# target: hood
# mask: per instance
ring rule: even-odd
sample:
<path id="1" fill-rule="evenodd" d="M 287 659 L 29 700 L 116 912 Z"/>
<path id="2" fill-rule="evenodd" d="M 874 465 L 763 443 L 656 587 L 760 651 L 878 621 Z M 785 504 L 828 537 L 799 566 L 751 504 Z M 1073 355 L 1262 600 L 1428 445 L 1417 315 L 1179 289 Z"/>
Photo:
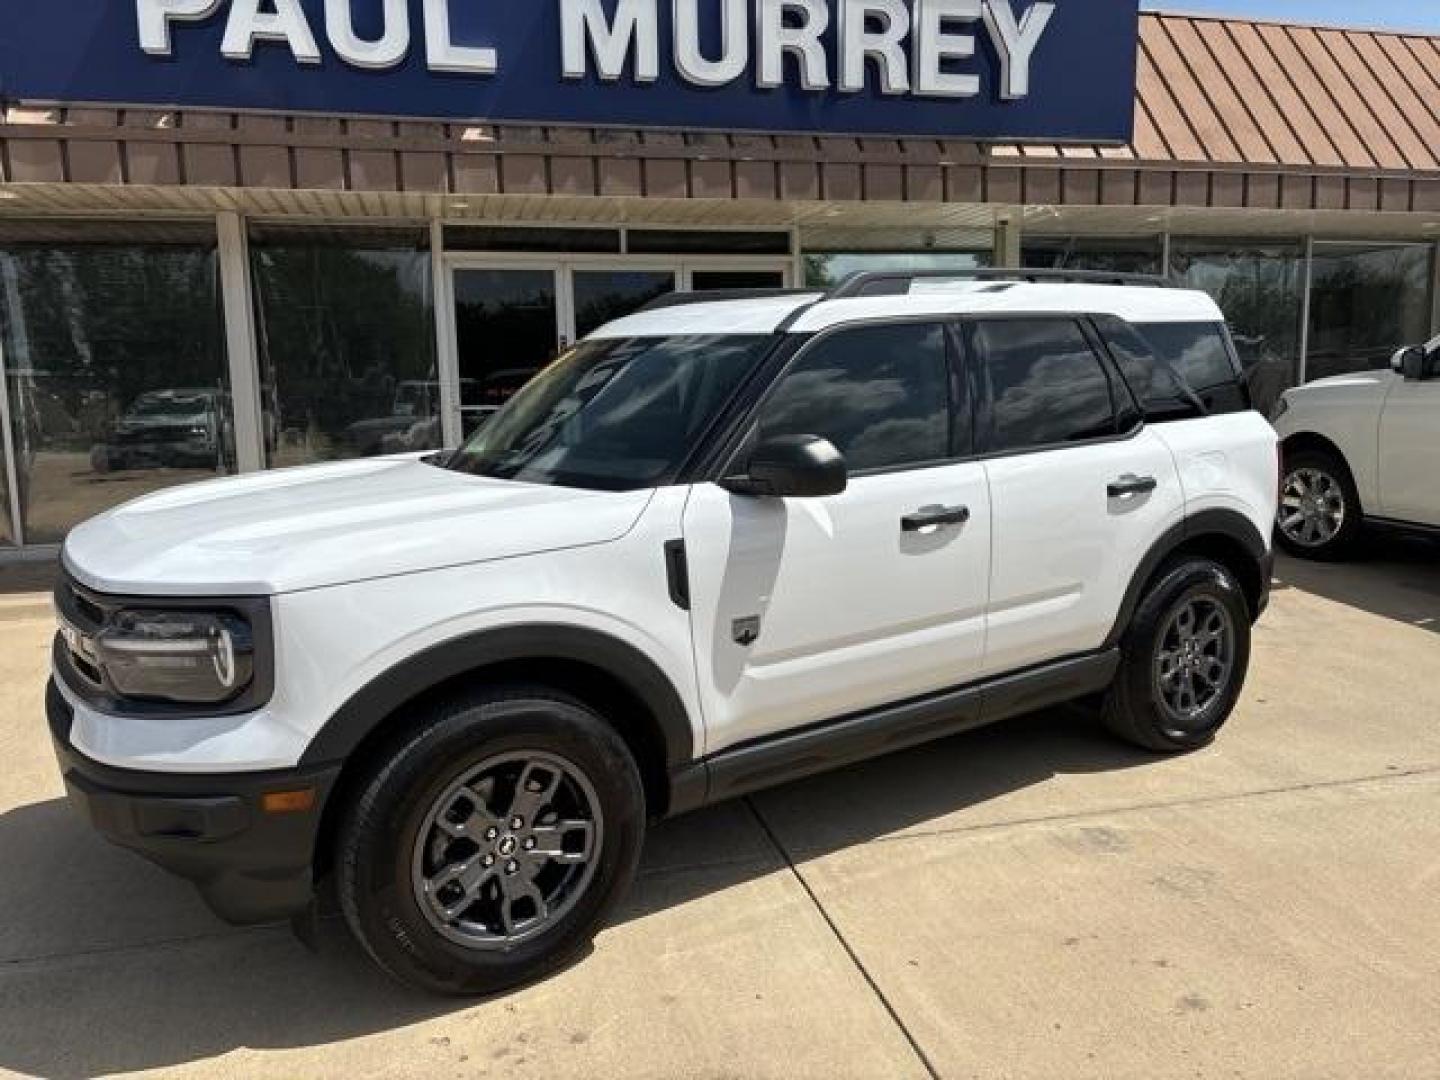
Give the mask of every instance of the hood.
<path id="1" fill-rule="evenodd" d="M 1308 382 L 1299 387 L 1290 389 L 1285 393 L 1292 396 L 1301 394 L 1346 392 L 1362 395 L 1383 393 L 1398 376 L 1392 371 L 1385 369 L 1376 369 L 1326 377 Z"/>
<path id="2" fill-rule="evenodd" d="M 487 479 L 437 468 L 411 455 L 284 470 L 183 486 L 152 494 L 96 517 L 71 531 L 64 546 L 64 563 L 81 582 L 101 592 L 143 595 L 247 595 L 279 593 L 612 541 L 630 531 L 653 492 L 596 492 Z"/>

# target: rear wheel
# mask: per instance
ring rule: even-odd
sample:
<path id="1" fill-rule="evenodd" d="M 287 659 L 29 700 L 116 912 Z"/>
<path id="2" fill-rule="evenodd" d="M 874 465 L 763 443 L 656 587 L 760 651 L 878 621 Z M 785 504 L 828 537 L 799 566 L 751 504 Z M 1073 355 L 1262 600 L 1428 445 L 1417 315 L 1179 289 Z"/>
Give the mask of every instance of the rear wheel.
<path id="1" fill-rule="evenodd" d="M 582 950 L 633 879 L 643 837 L 646 805 L 638 772 L 622 739 L 603 719 L 578 701 L 545 688 L 520 688 L 482 692 L 437 708 L 423 718 L 363 789 L 342 829 L 337 880 L 342 906 L 352 931 L 381 966 L 405 983 L 442 993 L 491 994 L 531 980 L 567 962 Z"/>
<path id="2" fill-rule="evenodd" d="M 1251 623 L 1248 606 L 1236 580 L 1224 566 L 1206 558 L 1186 557 L 1164 568 L 1141 602 L 1123 641 L 1121 667 L 1102 707 L 1107 726 L 1119 737 L 1159 753 L 1194 750 L 1210 743 L 1233 711 L 1248 669 Z"/>
<path id="3" fill-rule="evenodd" d="M 1329 451 L 1314 449 L 1287 455 L 1284 466 L 1276 533 L 1279 543 L 1292 555 L 1315 560 L 1341 559 L 1352 551 L 1361 531 L 1362 513 L 1358 492 L 1345 461 Z"/>

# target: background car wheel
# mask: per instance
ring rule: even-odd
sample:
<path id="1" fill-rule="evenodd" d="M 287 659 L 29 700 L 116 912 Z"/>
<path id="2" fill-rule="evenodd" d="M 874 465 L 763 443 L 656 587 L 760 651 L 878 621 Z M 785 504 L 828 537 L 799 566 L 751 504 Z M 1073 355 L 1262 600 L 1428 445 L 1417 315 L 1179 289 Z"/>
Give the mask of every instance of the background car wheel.
<path id="1" fill-rule="evenodd" d="M 1285 550 L 1299 557 L 1318 560 L 1340 559 L 1352 551 L 1362 529 L 1362 510 L 1356 486 L 1345 462 L 1336 455 L 1324 450 L 1304 450 L 1285 457 L 1276 530 L 1277 540 Z"/>
<path id="2" fill-rule="evenodd" d="M 1163 569 L 1139 605 L 1123 641 L 1121 666 L 1101 710 L 1109 730 L 1140 747 L 1159 752 L 1183 752 L 1208 745 L 1234 710 L 1248 667 L 1251 633 L 1250 611 L 1239 586 L 1227 569 L 1212 560 L 1192 557 L 1180 560 Z"/>
<path id="3" fill-rule="evenodd" d="M 354 934 L 383 969 L 411 986 L 452 994 L 490 994 L 527 982 L 564 964 L 581 952 L 635 877 L 645 826 L 645 799 L 638 771 L 622 739 L 604 720 L 580 702 L 548 689 L 519 687 L 478 692 L 437 707 L 417 720 L 358 795 L 341 829 L 336 881 L 343 911 Z"/>

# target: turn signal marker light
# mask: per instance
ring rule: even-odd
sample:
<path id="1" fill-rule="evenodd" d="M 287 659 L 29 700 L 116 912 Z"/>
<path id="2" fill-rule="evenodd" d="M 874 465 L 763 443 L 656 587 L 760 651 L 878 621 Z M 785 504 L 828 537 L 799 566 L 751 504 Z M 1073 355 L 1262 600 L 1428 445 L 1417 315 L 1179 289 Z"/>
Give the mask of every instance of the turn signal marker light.
<path id="1" fill-rule="evenodd" d="M 262 807 L 266 813 L 277 814 L 307 812 L 313 809 L 316 801 L 316 790 L 311 788 L 297 790 L 266 793 L 262 799 Z"/>

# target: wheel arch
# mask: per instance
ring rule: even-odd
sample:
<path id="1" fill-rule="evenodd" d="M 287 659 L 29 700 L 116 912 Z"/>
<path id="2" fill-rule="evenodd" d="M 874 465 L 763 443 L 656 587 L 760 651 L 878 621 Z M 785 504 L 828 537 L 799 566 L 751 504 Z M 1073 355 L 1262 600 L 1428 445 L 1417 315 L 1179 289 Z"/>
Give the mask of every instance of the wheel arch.
<path id="1" fill-rule="evenodd" d="M 1338 444 L 1326 436 L 1311 430 L 1303 430 L 1287 436 L 1280 442 L 1282 461 L 1289 455 L 1309 450 L 1319 451 L 1331 454 L 1338 458 L 1349 471 L 1350 466 L 1345 454 Z"/>
<path id="2" fill-rule="evenodd" d="M 1132 577 L 1105 646 L 1114 647 L 1119 644 L 1141 600 L 1164 566 L 1178 556 L 1195 555 L 1211 558 L 1231 571 L 1242 588 L 1252 619 L 1258 619 L 1268 601 L 1273 555 L 1264 537 L 1250 520 L 1237 510 L 1208 509 L 1193 515 L 1169 529 L 1149 550 Z"/>
<path id="3" fill-rule="evenodd" d="M 467 635 L 427 648 L 396 665 L 354 694 L 321 728 L 301 759 L 300 766 L 342 762 L 341 774 L 325 808 L 316 854 L 317 871 L 328 866 L 338 819 L 356 789 L 383 758 L 384 751 L 411 711 L 480 683 L 541 685 L 571 694 L 595 710 L 614 726 L 634 755 L 644 781 L 648 811 L 658 817 L 668 813 L 671 801 L 671 778 L 695 757 L 695 733 L 682 697 L 658 665 L 637 648 L 600 631 L 557 624 L 498 628 Z"/>

